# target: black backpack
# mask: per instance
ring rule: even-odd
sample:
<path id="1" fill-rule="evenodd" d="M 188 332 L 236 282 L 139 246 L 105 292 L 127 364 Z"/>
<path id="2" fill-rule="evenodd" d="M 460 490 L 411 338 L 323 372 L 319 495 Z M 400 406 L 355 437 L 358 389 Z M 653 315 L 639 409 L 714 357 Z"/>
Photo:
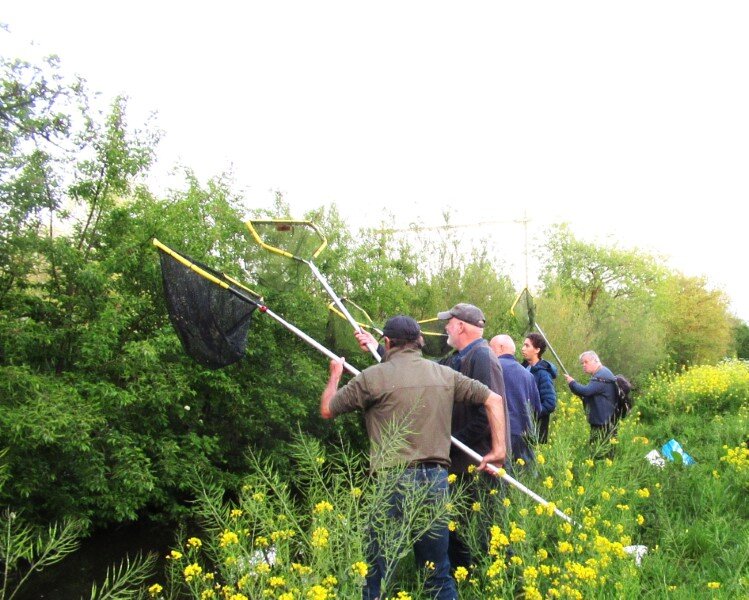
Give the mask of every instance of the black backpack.
<path id="1" fill-rule="evenodd" d="M 616 388 L 616 404 L 614 416 L 616 420 L 624 418 L 631 412 L 634 402 L 630 395 L 630 393 L 633 387 L 629 380 L 622 374 L 617 374 L 614 380 L 599 378 L 592 378 L 598 381 L 615 384 Z"/>

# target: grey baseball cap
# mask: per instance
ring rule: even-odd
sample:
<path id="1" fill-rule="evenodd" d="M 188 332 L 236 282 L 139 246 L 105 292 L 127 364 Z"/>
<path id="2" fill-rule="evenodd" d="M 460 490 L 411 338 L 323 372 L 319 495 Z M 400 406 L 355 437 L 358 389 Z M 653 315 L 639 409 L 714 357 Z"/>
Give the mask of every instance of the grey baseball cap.
<path id="1" fill-rule="evenodd" d="M 477 307 L 471 304 L 463 303 L 459 303 L 447 311 L 439 312 L 437 316 L 439 320 L 448 320 L 453 317 L 470 324 L 483 328 L 486 321 L 483 312 Z"/>

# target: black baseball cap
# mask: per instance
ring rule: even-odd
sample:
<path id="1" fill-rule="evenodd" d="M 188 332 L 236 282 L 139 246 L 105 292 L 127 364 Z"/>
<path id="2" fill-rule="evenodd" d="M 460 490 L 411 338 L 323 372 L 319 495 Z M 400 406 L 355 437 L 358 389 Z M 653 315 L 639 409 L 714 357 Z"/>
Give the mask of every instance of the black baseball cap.
<path id="1" fill-rule="evenodd" d="M 420 325 L 411 317 L 403 315 L 397 315 L 389 319 L 386 323 L 383 329 L 383 335 L 390 339 L 394 339 L 410 341 L 417 341 L 421 335 Z"/>

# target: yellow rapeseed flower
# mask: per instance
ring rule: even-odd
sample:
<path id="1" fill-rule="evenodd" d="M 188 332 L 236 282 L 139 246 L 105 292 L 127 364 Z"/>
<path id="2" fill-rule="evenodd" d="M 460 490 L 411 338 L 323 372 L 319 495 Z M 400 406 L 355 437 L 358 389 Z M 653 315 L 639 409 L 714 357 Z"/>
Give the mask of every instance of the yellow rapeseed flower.
<path id="1" fill-rule="evenodd" d="M 481 506 L 480 502 L 474 502 L 472 505 L 472 511 L 475 512 L 480 512 L 481 510 Z"/>
<path id="2" fill-rule="evenodd" d="M 509 507 L 511 504 L 511 500 L 508 498 L 504 498 L 502 502 L 503 506 L 505 507 Z M 493 489 L 492 491 L 494 491 Z"/>
<path id="3" fill-rule="evenodd" d="M 231 518 L 237 518 L 243 515 L 243 511 L 240 509 L 236 509 L 236 508 L 231 510 L 230 515 Z"/>
<path id="4" fill-rule="evenodd" d="M 721 586 L 722 585 L 718 582 L 713 582 L 708 582 L 707 584 L 707 588 L 710 589 L 719 589 Z"/>
<path id="5" fill-rule="evenodd" d="M 452 473 L 450 474 L 449 474 L 447 479 L 449 484 L 453 484 L 455 483 L 457 479 L 457 475 L 453 473 Z"/>
<path id="6" fill-rule="evenodd" d="M 265 498 L 265 494 L 261 492 L 257 492 L 252 495 L 252 499 L 257 502 L 263 502 Z"/>
<path id="7" fill-rule="evenodd" d="M 269 578 L 268 583 L 269 587 L 282 587 L 286 585 L 286 582 L 284 578 L 279 576 L 274 576 Z"/>
<path id="8" fill-rule="evenodd" d="M 432 561 L 426 561 L 424 566 L 426 570 L 430 571 L 434 571 L 436 568 L 436 566 L 434 562 Z"/>
<path id="9" fill-rule="evenodd" d="M 169 555 L 166 556 L 167 559 L 172 560 L 178 560 L 182 558 L 182 553 L 178 551 L 174 550 L 172 550 Z"/>
<path id="10" fill-rule="evenodd" d="M 324 548 L 328 546 L 329 540 L 329 532 L 327 528 L 319 527 L 314 530 L 312 534 L 311 545 L 316 548 Z"/>
<path id="11" fill-rule="evenodd" d="M 190 582 L 195 577 L 199 576 L 202 572 L 202 568 L 196 563 L 192 563 L 185 568 L 183 572 L 184 577 L 187 582 Z"/>
<path id="12" fill-rule="evenodd" d="M 509 537 L 511 542 L 514 543 L 525 541 L 526 537 L 526 532 L 522 529 L 518 528 L 513 524 Z"/>
<path id="13" fill-rule="evenodd" d="M 448 524 L 448 527 L 449 531 L 453 532 L 456 531 L 457 527 L 457 523 L 455 521 L 451 520 L 450 520 Z"/>
<path id="14" fill-rule="evenodd" d="M 537 463 L 541 465 L 545 464 L 546 460 L 544 455 L 540 453 L 539 453 L 536 458 Z"/>
<path id="15" fill-rule="evenodd" d="M 300 575 L 306 575 L 310 574 L 314 571 L 311 567 L 294 562 L 292 562 L 291 565 L 292 570 Z"/>
<path id="16" fill-rule="evenodd" d="M 351 495 L 355 498 L 359 498 L 362 494 L 363 493 L 360 487 L 355 487 L 351 489 Z"/>
<path id="17" fill-rule="evenodd" d="M 650 497 L 650 493 L 648 488 L 642 488 L 637 490 L 637 495 L 641 498 L 646 498 Z"/>
<path id="18" fill-rule="evenodd" d="M 332 511 L 334 507 L 330 502 L 326 501 L 321 501 L 315 505 L 314 510 L 315 515 L 320 513 Z"/>
<path id="19" fill-rule="evenodd" d="M 195 537 L 192 537 L 187 540 L 186 546 L 193 548 L 199 548 L 202 546 L 202 542 L 199 538 Z"/>
<path id="20" fill-rule="evenodd" d="M 256 573 L 261 574 L 266 574 L 270 572 L 271 568 L 269 564 L 265 562 L 261 562 L 263 563 L 258 564 L 256 568 L 255 569 Z"/>
<path id="21" fill-rule="evenodd" d="M 553 477 L 552 476 L 548 476 L 544 479 L 543 484 L 546 488 L 550 489 L 553 487 L 554 481 Z"/>
<path id="22" fill-rule="evenodd" d="M 642 514 L 638 514 L 636 518 L 638 525 L 643 525 L 645 521 L 645 519 Z"/>
<path id="23" fill-rule="evenodd" d="M 459 583 L 465 581 L 468 576 L 468 571 L 464 566 L 460 566 L 455 569 L 454 576 L 455 580 Z"/>
<path id="24" fill-rule="evenodd" d="M 236 533 L 227 529 L 220 535 L 220 546 L 225 547 L 231 545 L 238 544 L 239 540 Z"/>
<path id="25" fill-rule="evenodd" d="M 366 563 L 362 561 L 358 561 L 351 565 L 351 569 L 353 572 L 361 577 L 365 577 L 368 571 L 368 567 Z"/>
<path id="26" fill-rule="evenodd" d="M 156 583 L 156 584 L 151 585 L 148 589 L 149 594 L 153 597 L 157 596 L 162 592 L 163 588 L 160 584 Z"/>
<path id="27" fill-rule="evenodd" d="M 469 474 L 473 474 L 476 470 L 476 466 L 472 464 L 468 466 L 467 471 Z"/>

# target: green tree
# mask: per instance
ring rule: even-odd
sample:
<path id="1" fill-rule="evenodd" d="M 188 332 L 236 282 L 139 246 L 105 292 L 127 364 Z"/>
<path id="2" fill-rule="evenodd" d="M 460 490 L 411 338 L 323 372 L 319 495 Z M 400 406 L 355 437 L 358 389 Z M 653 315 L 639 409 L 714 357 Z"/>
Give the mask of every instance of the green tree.
<path id="1" fill-rule="evenodd" d="M 728 308 L 728 300 L 722 291 L 708 289 L 706 279 L 698 277 L 689 277 L 676 273 L 665 278 L 659 290 L 657 303 L 665 328 L 668 355 L 678 365 L 712 364 L 728 356 L 732 349 L 732 323 Z"/>

